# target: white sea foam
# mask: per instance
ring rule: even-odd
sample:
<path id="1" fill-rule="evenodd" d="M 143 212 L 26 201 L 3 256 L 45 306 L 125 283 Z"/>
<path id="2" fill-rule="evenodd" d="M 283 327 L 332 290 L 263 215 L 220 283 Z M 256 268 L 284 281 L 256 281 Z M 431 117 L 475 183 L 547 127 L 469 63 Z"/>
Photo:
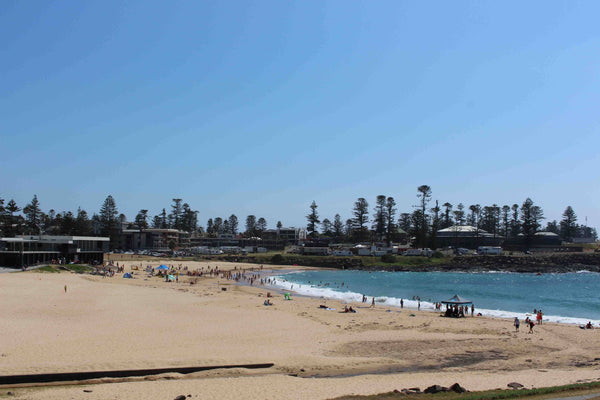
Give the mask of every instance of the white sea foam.
<path id="1" fill-rule="evenodd" d="M 276 276 L 272 276 L 276 282 L 273 286 L 282 290 L 295 292 L 299 295 L 310 297 L 337 300 L 344 303 L 361 302 L 363 294 L 350 291 L 345 291 L 337 290 L 327 287 L 303 284 L 287 281 L 284 273 Z M 524 313 L 502 310 L 493 310 L 476 308 L 474 312 L 490 317 L 508 319 L 512 320 L 516 317 L 523 321 L 527 316 L 534 320 L 536 316 L 530 313 Z M 590 322 L 596 327 L 600 326 L 600 320 L 592 320 L 584 318 L 578 318 L 548 315 L 544 315 L 543 321 L 567 324 L 584 325 Z M 377 305 L 382 305 L 396 308 L 400 308 L 401 298 L 382 296 L 375 296 L 375 301 Z M 419 306 L 419 301 L 410 299 L 402 299 L 404 308 L 416 310 Z M 420 310 L 429 311 L 435 311 L 435 304 L 427 301 L 420 301 Z M 369 298 L 368 303 L 370 303 L 373 296 L 368 294 L 364 294 Z"/>

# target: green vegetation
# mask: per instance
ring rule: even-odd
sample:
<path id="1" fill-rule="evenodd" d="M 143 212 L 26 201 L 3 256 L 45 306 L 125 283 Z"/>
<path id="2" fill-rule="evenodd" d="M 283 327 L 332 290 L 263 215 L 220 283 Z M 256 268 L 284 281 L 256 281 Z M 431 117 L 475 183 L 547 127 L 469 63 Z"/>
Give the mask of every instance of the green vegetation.
<path id="1" fill-rule="evenodd" d="M 34 272 L 43 273 L 58 273 L 61 271 L 56 267 L 58 266 L 54 266 L 48 265 L 50 266 L 45 266 L 34 270 Z"/>
<path id="2" fill-rule="evenodd" d="M 395 255 L 391 254 L 386 254 L 381 257 L 381 261 L 385 263 L 396 263 L 397 259 L 397 258 Z"/>
<path id="3" fill-rule="evenodd" d="M 274 264 L 281 264 L 283 261 L 284 263 L 284 257 L 280 254 L 276 254 L 271 257 L 271 262 Z"/>
<path id="4" fill-rule="evenodd" d="M 72 265 L 67 265 L 66 267 L 70 270 L 74 272 L 81 273 L 90 272 L 92 268 L 87 265 L 82 265 L 74 264 Z"/>
<path id="5" fill-rule="evenodd" d="M 78 273 L 85 273 L 91 271 L 91 267 L 85 265 L 72 264 L 63 266 L 55 265 L 50 265 L 38 268 L 33 271 L 43 273 L 59 273 L 63 271 L 68 270 Z"/>
<path id="6" fill-rule="evenodd" d="M 525 398 L 529 400 L 533 400 L 584 395 L 589 394 L 600 393 L 600 382 L 593 382 L 591 383 L 577 384 L 543 388 L 515 390 L 494 390 L 478 392 L 470 392 L 461 394 L 452 392 L 445 392 L 434 394 L 428 394 L 410 395 L 419 400 L 497 400 Z M 344 396 L 336 398 L 335 400 L 381 400 L 406 399 L 407 395 L 400 392 L 389 392 L 376 395 L 364 396 Z"/>

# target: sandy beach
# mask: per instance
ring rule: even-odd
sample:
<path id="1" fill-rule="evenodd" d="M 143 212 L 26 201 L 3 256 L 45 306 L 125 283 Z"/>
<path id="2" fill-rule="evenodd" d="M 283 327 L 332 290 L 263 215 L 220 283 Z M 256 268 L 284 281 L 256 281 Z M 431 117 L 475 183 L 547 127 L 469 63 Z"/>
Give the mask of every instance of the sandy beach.
<path id="1" fill-rule="evenodd" d="M 442 318 L 438 313 L 376 306 L 374 310 L 361 303 L 351 304 L 359 313 L 341 313 L 345 304 L 327 300 L 330 311 L 318 307 L 324 300 L 294 296 L 290 302 L 271 289 L 239 285 L 220 277 L 180 278 L 178 283 L 148 276 L 141 270 L 131 270 L 132 265 L 147 265 L 146 261 L 126 261 L 125 272 L 133 272 L 134 279 L 123 279 L 120 273 L 111 278 L 66 272 L 56 273 L 22 272 L 0 274 L 0 338 L 0 375 L 5 375 L 265 363 L 275 363 L 268 369 L 219 369 L 186 375 L 176 374 L 149 377 L 101 379 L 85 385 L 11 388 L 15 399 L 172 399 L 179 395 L 190 395 L 194 398 L 237 399 L 327 399 L 347 394 L 371 394 L 412 387 L 425 388 L 434 384 L 449 386 L 456 382 L 469 390 L 505 388 L 508 383 L 516 381 L 529 388 L 551 386 L 600 379 L 600 330 L 581 330 L 577 326 L 545 323 L 529 334 L 523 323 L 520 332 L 514 333 L 513 321 L 480 317 L 457 319 Z M 182 262 L 191 270 L 218 266 L 221 271 L 258 268 L 254 265 L 218 263 Z M 267 291 L 273 294 L 273 306 L 263 306 Z M 178 266 L 182 261 L 162 261 Z"/>

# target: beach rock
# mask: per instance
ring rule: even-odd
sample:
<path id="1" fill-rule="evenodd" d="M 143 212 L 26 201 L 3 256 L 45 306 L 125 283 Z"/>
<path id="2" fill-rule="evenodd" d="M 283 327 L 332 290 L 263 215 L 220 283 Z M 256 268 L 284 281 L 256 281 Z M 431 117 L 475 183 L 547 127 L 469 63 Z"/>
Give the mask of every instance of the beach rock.
<path id="1" fill-rule="evenodd" d="M 517 389 L 521 389 L 525 387 L 521 384 L 516 382 L 512 382 L 506 385 L 508 386 L 508 387 L 516 390 Z"/>
<path id="2" fill-rule="evenodd" d="M 457 393 L 464 393 L 468 391 L 457 383 L 456 383 L 451 386 L 450 386 L 449 390 L 454 392 Z"/>
<path id="3" fill-rule="evenodd" d="M 424 393 L 433 394 L 441 392 L 446 392 L 450 390 L 447 388 L 436 384 L 429 387 L 424 390 Z"/>
<path id="4" fill-rule="evenodd" d="M 180 395 L 175 398 L 173 399 L 176 400 L 186 400 L 186 396 L 184 395 Z"/>

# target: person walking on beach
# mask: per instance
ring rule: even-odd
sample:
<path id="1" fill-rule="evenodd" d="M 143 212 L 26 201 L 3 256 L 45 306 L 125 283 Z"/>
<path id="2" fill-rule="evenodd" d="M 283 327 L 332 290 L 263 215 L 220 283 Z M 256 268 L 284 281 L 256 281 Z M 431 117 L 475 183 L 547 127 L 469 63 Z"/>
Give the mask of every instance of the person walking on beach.
<path id="1" fill-rule="evenodd" d="M 533 334 L 533 328 L 535 325 L 535 324 L 531 319 L 529 322 L 529 332 L 527 333 Z"/>
<path id="2" fill-rule="evenodd" d="M 65 285 L 64 287 L 64 291 L 66 294 L 67 290 L 67 285 Z"/>
<path id="3" fill-rule="evenodd" d="M 515 332 L 518 332 L 519 330 L 520 322 L 517 316 L 514 320 Z"/>
<path id="4" fill-rule="evenodd" d="M 538 310 L 536 318 L 538 326 L 539 325 L 543 324 L 542 323 L 542 315 L 543 315 L 541 310 Z"/>
<path id="5" fill-rule="evenodd" d="M 374 308 L 375 306 L 375 299 L 373 296 L 372 301 L 372 303 L 370 307 L 370 308 Z"/>

